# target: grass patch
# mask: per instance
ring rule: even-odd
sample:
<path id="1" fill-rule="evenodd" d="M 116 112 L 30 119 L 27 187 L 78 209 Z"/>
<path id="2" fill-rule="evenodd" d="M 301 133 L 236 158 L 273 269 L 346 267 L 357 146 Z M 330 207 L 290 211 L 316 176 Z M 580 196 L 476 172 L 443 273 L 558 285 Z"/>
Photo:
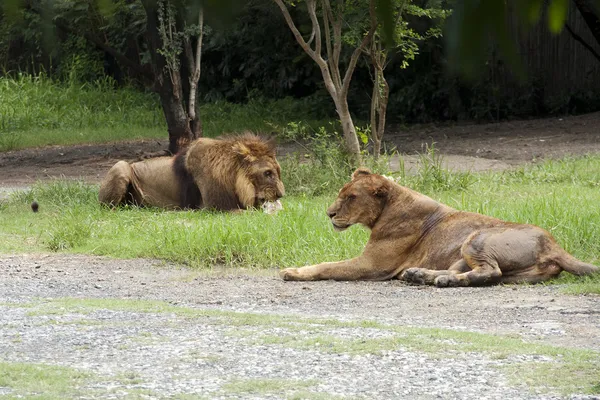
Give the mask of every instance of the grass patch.
<path id="1" fill-rule="evenodd" d="M 61 83 L 43 75 L 35 76 L 21 74 L 16 77 L 0 76 L 0 151 L 4 151 L 49 145 L 62 145 L 144 139 L 167 139 L 167 129 L 162 109 L 157 94 L 130 88 L 115 89 L 113 82 L 108 79 L 89 83 Z M 223 101 L 201 104 L 199 113 L 203 121 L 204 136 L 212 137 L 228 132 L 238 132 L 246 130 L 261 132 L 270 132 L 296 118 L 301 118 L 316 126 L 325 124 L 325 121 L 311 121 L 311 117 L 298 101 L 292 99 L 268 100 L 259 98 L 251 100 L 245 104 L 231 104 Z"/>
<path id="2" fill-rule="evenodd" d="M 101 310 L 121 311 L 143 313 L 171 313 L 177 317 L 202 319 L 202 323 L 236 327 L 236 337 L 243 337 L 249 345 L 274 346 L 341 354 L 379 354 L 383 352 L 404 349 L 427 354 L 434 358 L 467 357 L 469 353 L 480 353 L 506 361 L 506 366 L 501 367 L 513 381 L 515 385 L 523 385 L 553 392 L 599 394 L 600 370 L 600 352 L 526 342 L 518 338 L 447 329 L 408 327 L 371 321 L 342 321 L 330 318 L 305 318 L 294 315 L 259 314 L 217 310 L 195 309 L 157 301 L 106 299 L 83 299 L 65 298 L 39 302 L 28 315 L 47 315 L 86 314 Z M 289 387 L 298 388 L 298 382 L 274 380 L 253 379 L 249 380 L 233 380 L 226 388 L 227 392 L 234 390 L 238 393 L 267 393 L 287 391 Z M 277 335 L 261 333 L 272 328 L 277 328 Z M 365 329 L 377 334 L 371 338 L 365 338 Z M 303 382 L 307 385 L 314 386 L 315 382 Z M 250 334 L 241 335 L 245 330 Z"/>
<path id="3" fill-rule="evenodd" d="M 89 374 L 70 368 L 40 364 L 0 362 L 0 387 L 11 389 L 7 396 L 10 398 L 19 398 L 51 400 L 59 400 L 67 398 L 78 398 L 82 393 L 79 389 L 84 383 L 92 377 Z"/>

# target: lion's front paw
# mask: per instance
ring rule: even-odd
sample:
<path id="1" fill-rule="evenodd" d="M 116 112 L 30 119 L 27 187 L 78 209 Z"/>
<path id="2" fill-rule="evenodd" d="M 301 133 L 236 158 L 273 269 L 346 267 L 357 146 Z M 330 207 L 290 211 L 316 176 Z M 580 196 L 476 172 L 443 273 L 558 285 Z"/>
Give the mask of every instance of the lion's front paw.
<path id="1" fill-rule="evenodd" d="M 454 287 L 459 286 L 459 279 L 454 275 L 443 275 L 436 277 L 434 280 L 434 285 L 438 287 Z"/>
<path id="2" fill-rule="evenodd" d="M 419 285 L 425 284 L 425 278 L 424 273 L 421 268 L 410 268 L 404 271 L 403 271 L 401 275 L 400 274 L 400 279 L 414 284 L 421 284 Z"/>
<path id="3" fill-rule="evenodd" d="M 297 268 L 287 268 L 280 271 L 279 274 L 282 279 L 288 281 L 296 280 L 300 280 L 300 276 Z"/>

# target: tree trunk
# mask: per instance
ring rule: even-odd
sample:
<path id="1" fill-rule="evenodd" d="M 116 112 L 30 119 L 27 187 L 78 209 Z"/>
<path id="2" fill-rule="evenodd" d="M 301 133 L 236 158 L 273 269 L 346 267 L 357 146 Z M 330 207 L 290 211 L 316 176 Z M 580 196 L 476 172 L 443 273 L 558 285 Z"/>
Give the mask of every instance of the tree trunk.
<path id="1" fill-rule="evenodd" d="M 360 158 L 360 146 L 353 121 L 349 109 L 346 97 L 338 96 L 335 102 L 336 104 L 336 110 L 339 116 L 342 127 L 346 149 L 351 159 L 350 161 L 355 165 L 359 165 L 361 161 Z"/>
<path id="2" fill-rule="evenodd" d="M 385 77 L 384 72 L 387 60 L 387 51 L 382 45 L 382 39 L 374 34 L 373 39 L 370 44 L 370 48 L 368 53 L 373 69 L 373 89 L 372 93 L 370 114 L 371 126 L 371 136 L 373 143 L 373 155 L 376 160 L 380 156 L 382 139 L 385 131 L 386 115 L 389 96 L 389 86 Z M 370 31 L 375 32 L 378 27 L 378 21 L 376 13 L 375 0 L 370 0 L 369 7 L 370 20 L 371 24 Z M 398 16 L 401 16 L 403 10 L 399 10 Z"/>
<path id="3" fill-rule="evenodd" d="M 372 93 L 370 114 L 371 126 L 371 137 L 373 141 L 373 154 L 375 158 L 379 157 L 381 150 L 381 145 L 385 130 L 387 106 L 389 97 L 389 86 L 385 77 L 384 72 L 387 56 L 379 41 L 374 40 L 371 46 L 371 50 L 369 55 L 373 69 L 373 89 Z"/>
<path id="4" fill-rule="evenodd" d="M 154 90 L 158 93 L 167 124 L 169 139 L 169 145 L 168 149 L 171 154 L 175 154 L 181 149 L 185 147 L 192 141 L 201 135 L 199 115 L 194 115 L 191 119 L 186 106 L 183 86 L 188 84 L 190 79 L 189 75 L 193 72 L 183 68 L 175 70 L 169 66 L 165 57 L 160 51 L 166 47 L 160 35 L 160 22 L 158 12 L 159 5 L 157 0 L 143 0 L 142 3 L 147 15 L 146 36 L 155 76 L 155 85 Z M 181 31 L 182 27 L 178 27 L 177 31 Z"/>
<path id="5" fill-rule="evenodd" d="M 169 145 L 168 150 L 171 154 L 175 154 L 181 149 L 187 146 L 193 140 L 197 137 L 192 130 L 188 115 L 182 102 L 174 96 L 172 91 L 169 85 L 164 85 L 157 89 L 166 120 L 169 138 Z"/>

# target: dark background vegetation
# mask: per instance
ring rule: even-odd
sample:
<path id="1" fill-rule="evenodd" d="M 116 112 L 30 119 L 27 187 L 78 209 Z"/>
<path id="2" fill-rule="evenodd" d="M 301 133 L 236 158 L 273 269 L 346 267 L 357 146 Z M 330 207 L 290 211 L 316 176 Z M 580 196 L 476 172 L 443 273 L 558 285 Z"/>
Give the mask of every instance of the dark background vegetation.
<path id="1" fill-rule="evenodd" d="M 529 28 L 517 23 L 517 17 L 510 16 L 507 20 L 521 60 L 527 68 L 527 76 L 522 80 L 516 79 L 505 61 L 500 58 L 494 45 L 489 46 L 487 60 L 481 64 L 478 78 L 467 80 L 447 73 L 443 39 L 432 39 L 420 44 L 420 53 L 407 69 L 400 69 L 401 56 L 394 56 L 386 72 L 390 86 L 388 122 L 418 122 L 477 120 L 493 121 L 511 118 L 525 118 L 555 114 L 582 113 L 600 110 L 600 61 L 566 30 L 555 37 L 543 22 Z M 253 98 L 295 98 L 302 109 L 317 118 L 334 117 L 335 112 L 332 102 L 324 89 L 319 70 L 296 43 L 280 12 L 271 0 L 251 0 L 225 19 L 209 15 L 202 58 L 202 74 L 200 80 L 200 100 L 206 102 L 221 100 L 242 104 Z M 54 22 L 58 16 L 44 13 L 44 0 L 28 0 L 18 19 L 0 16 L 0 74 L 13 75 L 20 73 L 44 74 L 53 79 L 72 82 L 90 83 L 110 77 L 116 88 L 127 86 L 145 90 L 138 72 L 119 64 L 111 55 L 84 38 L 64 29 Z M 150 57 L 143 47 L 144 13 L 137 1 L 128 0 L 118 2 L 115 18 L 97 34 L 111 39 L 117 50 L 131 57 Z M 359 119 L 367 120 L 372 83 L 368 67 L 363 59 L 353 79 L 349 99 L 350 107 Z M 99 12 L 92 1 L 81 3 L 78 9 L 59 10 L 71 27 L 93 24 Z M 570 30 L 600 51 L 577 9 L 569 2 L 570 8 L 567 20 Z M 308 24 L 306 13 L 297 10 L 295 20 Z"/>

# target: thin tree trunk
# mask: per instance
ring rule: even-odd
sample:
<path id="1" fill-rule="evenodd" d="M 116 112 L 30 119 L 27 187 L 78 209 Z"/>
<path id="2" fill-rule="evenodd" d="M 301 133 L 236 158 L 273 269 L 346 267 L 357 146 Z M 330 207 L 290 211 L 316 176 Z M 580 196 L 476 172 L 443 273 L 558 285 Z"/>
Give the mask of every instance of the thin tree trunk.
<path id="1" fill-rule="evenodd" d="M 192 131 L 195 137 L 199 137 L 202 136 L 202 130 L 201 121 L 196 112 L 196 101 L 198 84 L 201 73 L 201 59 L 203 39 L 204 13 L 202 6 L 199 10 L 198 24 L 199 26 L 199 32 L 196 43 L 196 50 L 194 54 L 190 40 L 186 40 L 185 48 L 186 56 L 188 60 L 189 68 L 191 74 L 189 80 L 190 88 L 188 106 L 188 113 L 191 124 Z"/>
<path id="2" fill-rule="evenodd" d="M 382 48 L 381 40 L 376 40 L 375 36 L 371 43 L 370 50 L 368 54 L 373 68 L 373 89 L 372 93 L 370 114 L 371 128 L 371 136 L 373 143 L 373 154 L 376 159 L 379 157 L 381 150 L 381 145 L 385 130 L 387 106 L 389 97 L 389 86 L 385 77 L 384 73 L 387 57 L 386 50 Z M 378 25 L 374 0 L 370 0 L 370 7 L 371 31 L 376 32 Z"/>
<path id="3" fill-rule="evenodd" d="M 375 77 L 371 105 L 371 135 L 373 142 L 373 154 L 375 158 L 378 158 L 381 152 L 381 145 L 385 130 L 386 117 L 388 98 L 389 100 L 389 86 L 384 76 L 382 67 L 379 70 L 375 71 L 377 75 Z"/>
<path id="4" fill-rule="evenodd" d="M 341 29 L 343 20 L 340 14 L 334 15 L 329 0 L 305 0 L 312 26 L 312 31 L 309 42 L 305 41 L 292 19 L 287 7 L 282 0 L 273 0 L 279 7 L 288 25 L 302 49 L 312 58 L 319 67 L 322 74 L 325 87 L 333 100 L 342 126 L 345 146 L 353 164 L 357 165 L 361 164 L 360 147 L 348 105 L 347 99 L 350 82 L 361 52 L 370 42 L 373 35 L 371 30 L 364 37 L 359 45 L 353 52 L 342 80 L 339 65 L 342 43 Z M 321 26 L 317 14 L 317 1 L 321 6 L 327 61 L 322 57 L 322 37 Z M 308 44 L 314 39 L 314 49 Z M 341 8 L 336 11 L 341 14 Z"/>
<path id="5" fill-rule="evenodd" d="M 349 109 L 347 101 L 347 97 L 339 98 L 336 102 L 336 110 L 340 119 L 344 136 L 345 145 L 350 156 L 352 164 L 358 165 L 361 163 L 360 150 L 360 146 L 353 121 Z"/>
<path id="6" fill-rule="evenodd" d="M 157 0 L 141 0 L 147 15 L 146 36 L 155 76 L 155 90 L 159 96 L 167 124 L 169 139 L 168 151 L 173 155 L 185 147 L 197 137 L 197 127 L 192 128 L 193 122 L 186 109 L 183 87 L 183 81 L 189 78 L 190 71 L 186 71 L 183 67 L 176 70 L 169 68 L 167 61 L 159 51 L 165 47 L 160 34 L 158 12 L 159 5 Z"/>

